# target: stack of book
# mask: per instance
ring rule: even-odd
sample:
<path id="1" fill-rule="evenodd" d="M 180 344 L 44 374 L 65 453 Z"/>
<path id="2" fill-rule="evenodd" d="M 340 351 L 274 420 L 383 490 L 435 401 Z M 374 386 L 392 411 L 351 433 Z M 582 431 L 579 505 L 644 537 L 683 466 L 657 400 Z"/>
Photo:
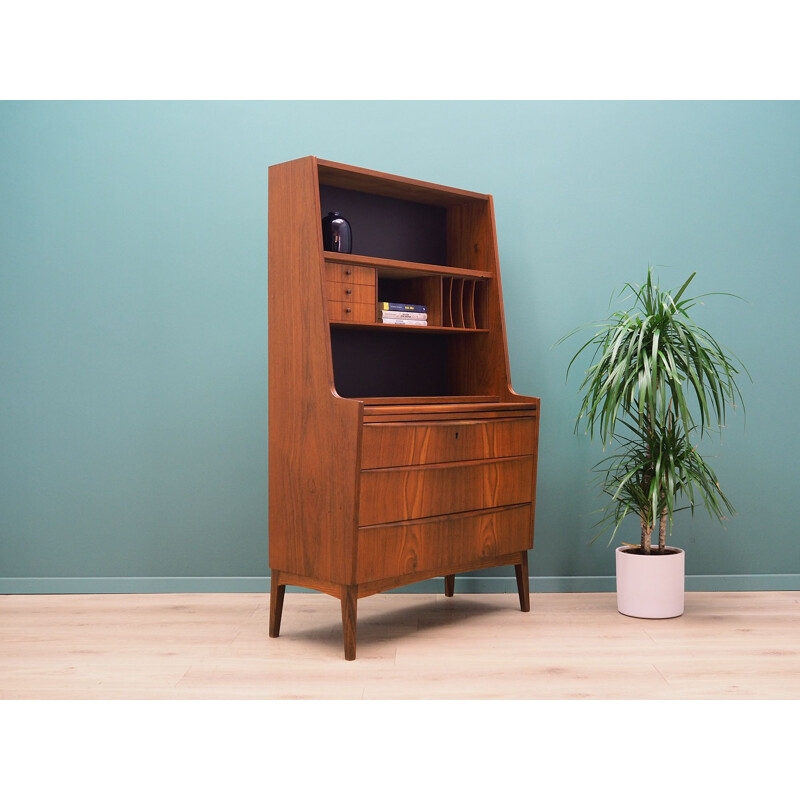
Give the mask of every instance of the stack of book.
<path id="1" fill-rule="evenodd" d="M 427 305 L 422 305 L 401 303 L 385 302 L 380 302 L 379 305 L 382 315 L 382 320 L 384 324 L 404 325 L 427 326 Z"/>

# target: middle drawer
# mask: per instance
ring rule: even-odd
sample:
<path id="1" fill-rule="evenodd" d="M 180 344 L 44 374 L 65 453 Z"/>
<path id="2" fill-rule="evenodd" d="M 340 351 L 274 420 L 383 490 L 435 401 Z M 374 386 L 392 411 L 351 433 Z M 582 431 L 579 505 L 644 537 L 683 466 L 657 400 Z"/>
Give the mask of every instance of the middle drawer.
<path id="1" fill-rule="evenodd" d="M 361 471 L 359 525 L 364 526 L 530 502 L 533 494 L 534 455 L 429 466 L 404 467 Z"/>
<path id="2" fill-rule="evenodd" d="M 377 302 L 376 297 L 376 290 L 374 285 L 349 284 L 330 281 L 326 281 L 326 288 L 327 299 L 333 301 L 345 301 L 349 303 L 368 303 L 372 305 L 374 310 Z"/>

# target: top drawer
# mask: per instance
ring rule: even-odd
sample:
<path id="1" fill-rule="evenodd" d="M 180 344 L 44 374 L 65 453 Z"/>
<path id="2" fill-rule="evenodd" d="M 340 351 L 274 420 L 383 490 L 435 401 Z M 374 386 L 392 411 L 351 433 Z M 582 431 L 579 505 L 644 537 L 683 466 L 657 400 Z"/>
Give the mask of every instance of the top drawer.
<path id="1" fill-rule="evenodd" d="M 374 286 L 376 282 L 376 274 L 374 268 L 346 264 L 326 263 L 326 280 L 341 283 L 349 283 L 353 284 Z"/>
<path id="2" fill-rule="evenodd" d="M 362 444 L 362 469 L 498 458 L 531 454 L 535 453 L 536 417 L 524 417 L 519 419 L 474 421 L 463 420 L 425 424 L 405 423 L 369 423 L 364 425 Z"/>

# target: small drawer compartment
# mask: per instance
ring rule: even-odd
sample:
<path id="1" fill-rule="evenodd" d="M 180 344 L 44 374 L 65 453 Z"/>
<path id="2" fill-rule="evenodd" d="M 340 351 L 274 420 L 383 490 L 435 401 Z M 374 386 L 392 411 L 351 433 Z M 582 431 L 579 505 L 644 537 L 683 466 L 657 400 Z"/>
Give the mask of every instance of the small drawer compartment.
<path id="1" fill-rule="evenodd" d="M 326 283 L 326 292 L 328 300 L 338 300 L 345 301 L 349 303 L 360 303 L 371 304 L 375 309 L 376 305 L 376 294 L 374 285 L 340 283 L 328 281 Z"/>
<path id="2" fill-rule="evenodd" d="M 374 303 L 354 303 L 345 301 L 333 300 L 328 300 L 329 321 L 376 322 L 376 307 Z"/>
<path id="3" fill-rule="evenodd" d="M 531 505 L 523 505 L 504 509 L 427 519 L 422 521 L 360 528 L 358 534 L 357 583 L 365 582 L 440 569 L 444 572 L 459 564 L 466 564 L 485 558 L 526 550 L 532 546 Z"/>
<path id="4" fill-rule="evenodd" d="M 496 458 L 510 456 L 527 455 L 535 452 L 535 417 L 494 421 L 456 421 L 424 424 L 396 423 L 371 423 L 364 426 L 362 441 L 362 469 Z"/>
<path id="5" fill-rule="evenodd" d="M 376 286 L 376 273 L 374 268 L 347 264 L 330 263 L 326 263 L 326 280 L 340 283 L 344 283 Z"/>
<path id="6" fill-rule="evenodd" d="M 404 467 L 361 471 L 359 522 L 360 526 L 400 521 L 531 502 L 533 494 L 534 455 L 488 461 L 477 461 L 419 467 Z"/>

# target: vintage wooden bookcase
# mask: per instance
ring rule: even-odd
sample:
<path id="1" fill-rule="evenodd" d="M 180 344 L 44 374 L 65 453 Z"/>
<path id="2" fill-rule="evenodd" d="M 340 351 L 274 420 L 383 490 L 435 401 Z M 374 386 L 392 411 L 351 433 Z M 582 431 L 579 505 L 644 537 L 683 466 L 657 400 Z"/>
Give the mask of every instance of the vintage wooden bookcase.
<path id="1" fill-rule="evenodd" d="M 271 571 L 270 636 L 278 637 L 286 585 L 297 585 L 327 593 L 341 600 L 345 659 L 355 659 L 357 598 L 442 575 L 447 596 L 453 596 L 455 574 L 500 565 L 515 565 L 521 610 L 530 609 L 527 553 L 533 543 L 539 412 L 539 398 L 520 396 L 511 389 L 492 197 L 309 157 L 269 167 L 269 564 Z M 351 222 L 353 254 L 324 252 L 320 218 L 334 209 Z M 384 325 L 377 304 L 384 301 L 427 305 L 427 327 Z"/>

